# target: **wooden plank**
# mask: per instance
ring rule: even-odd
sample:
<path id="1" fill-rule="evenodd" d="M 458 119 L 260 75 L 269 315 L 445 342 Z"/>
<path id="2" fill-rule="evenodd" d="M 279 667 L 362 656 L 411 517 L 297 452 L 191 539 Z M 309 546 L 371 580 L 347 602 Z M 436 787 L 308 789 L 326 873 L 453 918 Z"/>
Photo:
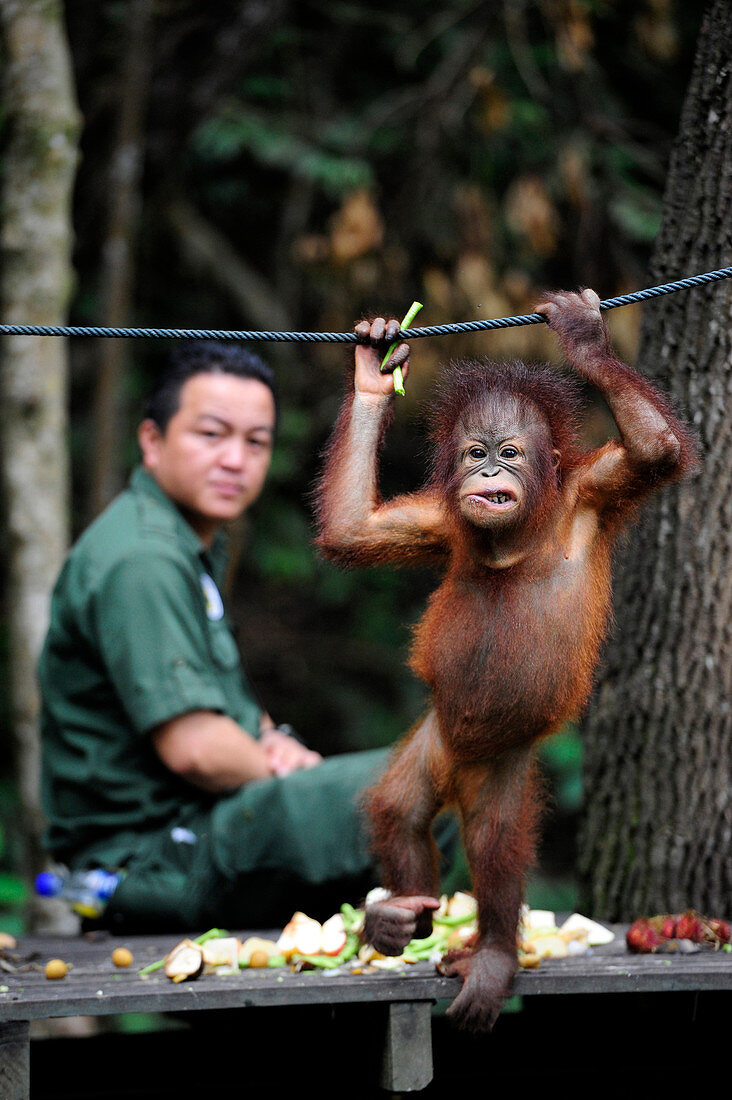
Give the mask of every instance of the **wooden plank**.
<path id="1" fill-rule="evenodd" d="M 523 996 L 561 994 L 655 993 L 683 991 L 732 990 L 732 954 L 724 951 L 701 951 L 690 955 L 670 954 L 636 955 L 626 951 L 623 935 L 612 944 L 594 949 L 589 955 L 542 961 L 538 970 L 524 970 L 518 976 L 514 985 L 514 992 Z"/>
<path id="2" fill-rule="evenodd" d="M 159 971 L 144 979 L 137 971 L 165 954 L 180 938 L 173 936 L 118 938 L 110 937 L 64 939 L 31 936 L 21 940 L 14 957 L 34 969 L 0 973 L 0 1020 L 30 1020 L 54 1017 L 281 1006 L 285 1005 L 429 1002 L 455 998 L 461 982 L 439 975 L 432 964 L 425 962 L 394 971 L 354 974 L 347 970 L 292 973 L 289 969 L 244 970 L 232 975 L 207 974 L 194 981 L 174 984 Z M 543 961 L 536 970 L 522 970 L 516 978 L 513 992 L 522 996 L 717 990 L 732 990 L 732 954 L 725 952 L 700 952 L 689 955 L 632 955 L 625 949 L 624 930 L 618 927 L 616 941 L 587 955 Z M 46 980 L 43 967 L 50 957 L 60 957 L 72 965 L 67 977 L 57 982 Z M 115 968 L 110 958 L 113 948 L 128 945 L 134 956 L 134 965 L 127 970 Z"/>
<path id="3" fill-rule="evenodd" d="M 27 1100 L 30 1096 L 30 1030 L 28 1021 L 19 1021 L 0 1023 L 0 1097 L 4 1100 Z"/>
<path id="4" fill-rule="evenodd" d="M 418 973 L 407 972 L 360 975 L 317 970 L 294 973 L 287 968 L 242 970 L 234 975 L 209 974 L 190 982 L 172 983 L 161 970 L 142 978 L 138 971 L 163 956 L 178 940 L 174 937 L 148 937 L 90 942 L 82 939 L 64 940 L 31 936 L 20 941 L 15 957 L 32 957 L 34 969 L 0 976 L 0 1020 L 37 1019 L 75 1015 L 99 1015 L 312 1004 L 342 1004 L 415 1000 L 431 1001 L 456 995 L 459 982 L 439 976 L 431 965 L 421 963 Z M 62 958 L 71 966 L 65 979 L 50 982 L 44 975 L 45 962 L 52 957 Z M 122 945 L 130 947 L 135 963 L 128 969 L 117 969 L 110 960 L 113 948 Z"/>

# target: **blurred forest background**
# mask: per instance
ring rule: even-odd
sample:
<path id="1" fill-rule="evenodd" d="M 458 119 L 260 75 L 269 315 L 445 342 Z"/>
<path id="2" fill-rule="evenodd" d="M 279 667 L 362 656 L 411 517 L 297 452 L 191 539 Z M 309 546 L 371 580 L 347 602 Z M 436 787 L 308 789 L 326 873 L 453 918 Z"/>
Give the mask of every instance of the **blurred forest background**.
<path id="1" fill-rule="evenodd" d="M 692 67 L 703 4 L 656 0 L 207 0 L 68 0 L 63 17 L 81 123 L 73 206 L 74 282 L 68 321 L 79 324 L 347 331 L 365 311 L 402 315 L 415 298 L 424 303 L 417 326 L 529 312 L 542 288 L 590 286 L 604 298 L 646 286 L 671 149 Z M 339 403 L 350 347 L 336 344 L 257 344 L 278 372 L 282 407 L 281 429 L 268 489 L 236 539 L 238 551 L 230 598 L 245 662 L 264 703 L 277 720 L 291 722 L 311 745 L 327 753 L 393 742 L 421 712 L 425 695 L 405 665 L 410 631 L 435 580 L 425 573 L 373 569 L 344 574 L 313 553 L 311 490 Z M 136 458 L 135 430 L 144 393 L 167 348 L 164 341 L 77 339 L 68 347 L 69 538 L 74 538 L 122 485 Z M 415 341 L 406 398 L 399 401 L 384 461 L 384 492 L 415 486 L 424 478 L 427 456 L 422 417 L 441 361 L 464 354 L 556 358 L 554 343 L 543 325 L 474 335 Z M 575 903 L 574 840 L 582 794 L 580 738 L 572 727 L 545 746 L 543 756 L 554 795 L 540 871 L 531 883 L 532 902 L 570 908 Z M 3 753 L 0 904 L 19 917 L 26 891 L 10 754 Z M 620 355 L 634 362 L 642 309 L 615 309 L 607 319 Z"/>

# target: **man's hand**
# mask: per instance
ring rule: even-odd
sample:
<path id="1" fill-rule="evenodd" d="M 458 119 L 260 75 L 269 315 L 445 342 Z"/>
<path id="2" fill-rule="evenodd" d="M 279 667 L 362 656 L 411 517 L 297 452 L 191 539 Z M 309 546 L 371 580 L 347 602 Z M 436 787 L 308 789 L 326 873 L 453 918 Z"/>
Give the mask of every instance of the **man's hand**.
<path id="1" fill-rule="evenodd" d="M 408 375 L 410 347 L 407 343 L 400 343 L 392 353 L 385 367 L 381 370 L 381 362 L 400 329 L 400 322 L 395 319 L 376 318 L 373 322 L 363 321 L 356 325 L 354 330 L 359 337 L 360 341 L 355 350 L 355 387 L 356 393 L 366 397 L 375 397 L 382 398 L 394 394 L 393 375 L 394 368 L 401 366 L 404 377 Z"/>
<path id="2" fill-rule="evenodd" d="M 274 726 L 262 731 L 259 742 L 264 752 L 266 763 L 271 774 L 280 777 L 286 776 L 297 770 L 311 768 L 322 762 L 322 756 L 317 752 L 309 749 L 294 738 L 282 732 Z"/>
<path id="3" fill-rule="evenodd" d="M 308 749 L 295 739 L 272 727 L 261 730 L 260 738 L 255 738 L 227 716 L 209 712 L 200 711 L 182 715 L 152 730 L 152 743 L 159 757 L 168 768 L 194 785 L 211 792 L 224 793 L 233 790 L 254 779 L 288 775 L 294 771 L 315 766 L 322 761 L 321 755 Z"/>

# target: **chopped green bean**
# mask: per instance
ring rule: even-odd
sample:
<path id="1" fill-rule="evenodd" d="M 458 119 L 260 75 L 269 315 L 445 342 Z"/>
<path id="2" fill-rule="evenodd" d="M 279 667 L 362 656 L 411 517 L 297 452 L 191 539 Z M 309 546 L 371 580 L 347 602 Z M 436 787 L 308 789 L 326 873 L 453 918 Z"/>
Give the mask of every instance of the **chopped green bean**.
<path id="1" fill-rule="evenodd" d="M 476 914 L 471 915 L 453 916 L 444 915 L 446 916 L 433 917 L 434 923 L 448 927 L 453 927 L 468 924 L 476 920 Z"/>

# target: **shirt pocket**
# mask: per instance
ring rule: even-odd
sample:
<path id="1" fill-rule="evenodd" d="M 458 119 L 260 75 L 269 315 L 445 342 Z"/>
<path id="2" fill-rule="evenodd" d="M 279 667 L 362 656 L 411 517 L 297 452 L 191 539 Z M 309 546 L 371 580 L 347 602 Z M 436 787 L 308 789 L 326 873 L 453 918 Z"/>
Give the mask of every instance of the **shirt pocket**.
<path id="1" fill-rule="evenodd" d="M 226 671 L 233 671 L 240 663 L 238 648 L 225 619 L 215 622 L 209 622 L 209 638 L 212 657 L 218 667 Z"/>

